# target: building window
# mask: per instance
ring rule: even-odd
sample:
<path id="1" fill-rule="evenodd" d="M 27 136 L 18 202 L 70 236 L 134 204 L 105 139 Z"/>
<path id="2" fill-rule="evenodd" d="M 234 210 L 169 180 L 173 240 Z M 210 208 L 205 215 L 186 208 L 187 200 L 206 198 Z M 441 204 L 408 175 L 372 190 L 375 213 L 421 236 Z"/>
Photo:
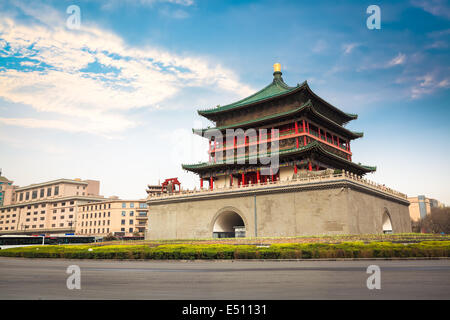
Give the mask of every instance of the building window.
<path id="1" fill-rule="evenodd" d="M 33 190 L 35 191 L 32 191 L 32 199 L 36 199 L 37 197 L 37 190 Z"/>
<path id="2" fill-rule="evenodd" d="M 41 189 L 40 192 L 40 198 L 44 197 L 45 191 L 45 189 Z"/>
<path id="3" fill-rule="evenodd" d="M 147 204 L 145 203 L 140 203 L 139 206 L 139 208 L 147 208 Z"/>
<path id="4" fill-rule="evenodd" d="M 134 208 L 134 203 L 130 203 L 130 208 Z"/>
<path id="5" fill-rule="evenodd" d="M 134 224 L 133 223 L 133 219 L 130 219 L 129 222 L 130 225 Z"/>
<path id="6" fill-rule="evenodd" d="M 125 225 L 125 219 L 122 219 L 121 221 L 121 225 Z"/>
<path id="7" fill-rule="evenodd" d="M 134 211 L 130 211 L 130 216 L 134 216 Z"/>
<path id="8" fill-rule="evenodd" d="M 20 193 L 20 200 L 18 201 L 23 201 L 23 193 Z"/>
<path id="9" fill-rule="evenodd" d="M 74 203 L 74 201 L 70 201 L 70 205 L 73 205 Z"/>
<path id="10" fill-rule="evenodd" d="M 25 199 L 25 200 L 29 200 L 29 192 L 26 192 Z"/>
<path id="11" fill-rule="evenodd" d="M 124 211 L 122 211 L 122 216 L 126 216 L 126 212 Z"/>
<path id="12" fill-rule="evenodd" d="M 133 232 L 133 228 L 129 228 L 129 232 L 132 233 Z"/>
<path id="13" fill-rule="evenodd" d="M 122 203 L 122 208 L 126 208 L 126 203 Z"/>
<path id="14" fill-rule="evenodd" d="M 124 232 L 125 230 L 125 228 L 121 228 L 121 231 Z"/>
<path id="15" fill-rule="evenodd" d="M 54 193 L 55 196 L 59 194 L 59 186 L 55 186 Z"/>
<path id="16" fill-rule="evenodd" d="M 47 188 L 47 197 L 50 197 L 51 195 L 51 188 Z"/>

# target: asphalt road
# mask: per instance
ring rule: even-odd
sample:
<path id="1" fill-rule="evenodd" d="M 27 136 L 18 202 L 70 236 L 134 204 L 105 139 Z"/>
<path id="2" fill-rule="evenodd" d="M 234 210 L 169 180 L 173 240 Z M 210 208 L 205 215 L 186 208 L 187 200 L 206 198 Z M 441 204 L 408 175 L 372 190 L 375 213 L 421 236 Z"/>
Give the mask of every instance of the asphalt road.
<path id="1" fill-rule="evenodd" d="M 450 299 L 450 260 L 388 261 L 384 260 L 356 261 L 197 261 L 188 262 L 176 261 L 171 262 L 155 261 L 110 261 L 5 258 L 1 257 L 0 262 L 0 299 L 236 299 L 240 300 L 281 299 L 285 300 L 296 299 Z M 67 290 L 66 280 L 70 276 L 66 272 L 68 265 L 79 265 L 81 272 L 81 289 Z M 366 283 L 369 276 L 366 272 L 368 265 L 379 265 L 381 272 L 381 289 L 368 290 Z"/>

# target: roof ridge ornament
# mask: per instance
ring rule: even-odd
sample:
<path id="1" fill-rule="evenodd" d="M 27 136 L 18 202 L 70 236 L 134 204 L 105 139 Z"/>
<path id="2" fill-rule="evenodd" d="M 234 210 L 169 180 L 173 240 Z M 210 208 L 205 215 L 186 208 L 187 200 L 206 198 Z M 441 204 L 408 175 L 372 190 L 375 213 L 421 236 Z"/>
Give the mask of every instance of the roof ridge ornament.
<path id="1" fill-rule="evenodd" d="M 275 63 L 273 66 L 274 74 L 273 72 L 274 80 L 274 81 L 279 80 L 281 79 L 282 81 L 281 74 L 282 76 L 281 67 L 280 63 Z"/>

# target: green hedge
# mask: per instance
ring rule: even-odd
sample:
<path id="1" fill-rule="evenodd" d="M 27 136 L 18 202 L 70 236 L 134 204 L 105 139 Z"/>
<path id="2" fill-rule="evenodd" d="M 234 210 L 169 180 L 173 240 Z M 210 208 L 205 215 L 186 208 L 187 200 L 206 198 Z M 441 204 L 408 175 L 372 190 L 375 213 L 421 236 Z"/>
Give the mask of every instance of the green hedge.
<path id="1" fill-rule="evenodd" d="M 178 244 L 154 246 L 140 245 L 86 245 L 32 246 L 0 250 L 0 256 L 9 257 L 44 258 L 93 259 L 158 259 L 162 260 L 179 259 L 191 260 L 196 259 L 302 259 L 325 258 L 387 258 L 396 257 L 400 258 L 415 257 L 450 257 L 450 241 L 424 241 L 419 243 L 409 244 L 399 244 L 388 242 L 371 242 L 366 244 L 362 242 L 345 242 L 338 244 L 314 243 L 303 243 L 273 244 L 268 247 L 260 247 L 253 245 L 200 244 Z"/>

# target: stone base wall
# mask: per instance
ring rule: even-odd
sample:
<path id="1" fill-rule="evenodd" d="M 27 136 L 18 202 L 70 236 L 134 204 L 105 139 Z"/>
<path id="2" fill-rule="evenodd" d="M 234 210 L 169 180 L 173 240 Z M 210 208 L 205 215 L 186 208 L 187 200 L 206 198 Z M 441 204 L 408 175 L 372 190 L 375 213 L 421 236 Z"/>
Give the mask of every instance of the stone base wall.
<path id="1" fill-rule="evenodd" d="M 247 237 L 287 237 L 313 235 L 354 234 L 375 234 L 383 233 L 382 226 L 383 215 L 387 213 L 391 218 L 393 233 L 411 232 L 411 226 L 408 208 L 409 203 L 405 200 L 397 199 L 385 194 L 371 192 L 349 183 L 341 183 L 334 186 L 327 185 L 322 187 L 316 184 L 311 188 L 283 190 L 270 190 L 247 192 L 243 191 L 230 194 L 216 194 L 209 197 L 189 197 L 178 199 L 149 200 L 149 218 L 147 239 L 184 239 L 211 238 L 215 220 L 221 213 L 231 211 L 238 213 L 242 218 L 245 224 Z"/>

